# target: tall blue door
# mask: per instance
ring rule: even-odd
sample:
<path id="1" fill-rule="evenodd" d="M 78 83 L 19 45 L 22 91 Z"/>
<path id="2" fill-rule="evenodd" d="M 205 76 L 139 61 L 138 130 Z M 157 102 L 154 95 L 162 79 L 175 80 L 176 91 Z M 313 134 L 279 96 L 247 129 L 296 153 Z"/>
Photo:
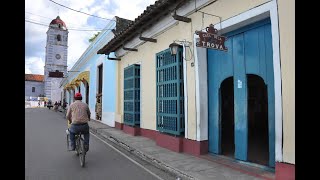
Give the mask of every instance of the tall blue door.
<path id="1" fill-rule="evenodd" d="M 267 19 L 226 34 L 228 38 L 226 45 L 228 48 L 228 52 L 208 49 L 207 53 L 208 57 L 208 100 L 209 120 L 208 124 L 209 140 L 209 152 L 221 154 L 221 107 L 221 94 L 220 90 L 222 82 L 229 77 L 233 77 L 234 103 L 234 158 L 245 161 L 248 161 L 248 94 L 247 79 L 248 75 L 255 75 L 262 78 L 267 88 L 268 105 L 268 113 L 267 117 L 268 125 L 269 161 L 269 166 L 274 168 L 275 160 L 275 127 L 274 104 L 274 93 L 273 60 L 271 28 L 270 20 Z"/>

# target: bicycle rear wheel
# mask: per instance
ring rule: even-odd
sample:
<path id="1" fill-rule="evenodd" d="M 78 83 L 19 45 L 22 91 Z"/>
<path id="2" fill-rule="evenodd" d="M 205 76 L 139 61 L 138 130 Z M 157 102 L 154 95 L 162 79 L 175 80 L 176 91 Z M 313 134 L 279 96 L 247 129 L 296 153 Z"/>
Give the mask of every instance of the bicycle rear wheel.
<path id="1" fill-rule="evenodd" d="M 78 159 L 80 159 L 80 163 L 81 167 L 84 167 L 85 165 L 85 158 L 86 152 L 84 146 L 84 141 L 83 137 L 80 137 L 79 139 L 80 145 L 79 150 L 80 148 L 80 155 L 79 153 L 80 158 Z"/>
<path id="2" fill-rule="evenodd" d="M 69 146 L 70 148 L 69 143 L 69 134 L 67 134 L 66 138 L 67 136 L 67 150 L 69 150 Z"/>
<path id="3" fill-rule="evenodd" d="M 80 144 L 80 139 L 79 135 L 76 135 L 76 143 L 75 141 L 76 145 L 75 147 L 76 151 L 76 155 L 79 156 L 81 150 L 79 149 L 81 149 Z"/>
<path id="4" fill-rule="evenodd" d="M 70 151 L 70 142 L 71 144 L 70 139 L 70 133 L 68 128 L 66 131 L 67 145 L 67 150 Z"/>

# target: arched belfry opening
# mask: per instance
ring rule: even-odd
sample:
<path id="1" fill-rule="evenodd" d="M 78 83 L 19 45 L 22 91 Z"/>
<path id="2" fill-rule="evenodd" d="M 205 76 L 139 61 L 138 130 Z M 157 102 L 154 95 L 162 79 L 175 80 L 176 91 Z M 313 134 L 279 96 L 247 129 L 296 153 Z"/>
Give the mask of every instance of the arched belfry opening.
<path id="1" fill-rule="evenodd" d="M 57 41 L 61 41 L 61 35 L 59 33 L 57 36 Z M 60 25 L 59 23 L 59 27 L 60 29 Z"/>

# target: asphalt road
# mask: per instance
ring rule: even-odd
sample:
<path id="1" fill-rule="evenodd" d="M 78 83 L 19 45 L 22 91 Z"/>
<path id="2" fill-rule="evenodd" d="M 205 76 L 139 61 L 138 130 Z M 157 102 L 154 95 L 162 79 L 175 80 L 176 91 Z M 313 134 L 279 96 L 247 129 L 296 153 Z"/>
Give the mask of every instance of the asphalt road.
<path id="1" fill-rule="evenodd" d="M 127 158 L 110 147 L 94 136 L 90 134 L 90 149 L 86 156 L 86 165 L 83 169 L 80 165 L 79 159 L 73 151 L 67 151 L 66 142 L 66 136 L 65 131 L 67 127 L 66 122 L 61 113 L 52 111 L 45 108 L 25 108 L 25 180 L 65 180 L 63 179 L 71 180 L 84 180 L 88 179 L 93 180 L 142 180 L 149 180 L 166 179 L 149 172 L 131 161 Z"/>

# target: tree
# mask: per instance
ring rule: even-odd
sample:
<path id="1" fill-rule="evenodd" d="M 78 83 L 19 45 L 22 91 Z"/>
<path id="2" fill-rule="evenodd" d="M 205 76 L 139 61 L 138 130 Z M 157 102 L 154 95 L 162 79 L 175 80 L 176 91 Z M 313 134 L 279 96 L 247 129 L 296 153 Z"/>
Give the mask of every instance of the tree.
<path id="1" fill-rule="evenodd" d="M 90 43 L 94 41 L 96 37 L 101 33 L 99 32 L 97 32 L 97 33 L 93 35 L 94 36 L 90 38 L 89 41 Z"/>

